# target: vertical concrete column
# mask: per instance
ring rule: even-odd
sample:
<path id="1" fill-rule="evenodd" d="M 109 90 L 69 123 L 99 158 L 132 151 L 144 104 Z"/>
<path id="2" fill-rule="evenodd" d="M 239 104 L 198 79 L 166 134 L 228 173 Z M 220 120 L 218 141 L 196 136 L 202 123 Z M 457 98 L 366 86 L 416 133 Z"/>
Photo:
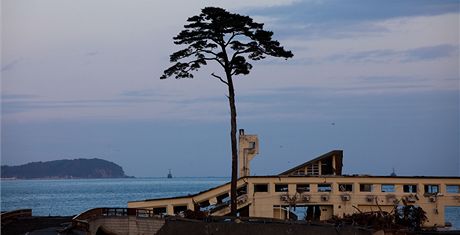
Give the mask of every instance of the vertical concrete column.
<path id="1" fill-rule="evenodd" d="M 360 190 L 360 183 L 353 183 L 353 192 L 354 196 L 357 196 L 359 194 Z"/>
<path id="2" fill-rule="evenodd" d="M 318 171 L 319 175 L 322 175 L 322 164 L 320 159 L 318 162 Z"/>
<path id="3" fill-rule="evenodd" d="M 273 182 L 269 182 L 271 183 L 268 183 L 268 191 L 270 194 L 274 194 L 275 192 L 275 184 Z"/>
<path id="4" fill-rule="evenodd" d="M 170 215 L 174 215 L 174 210 L 173 205 L 169 204 L 167 206 L 167 214 Z"/>
<path id="5" fill-rule="evenodd" d="M 239 129 L 239 134 L 238 159 L 239 177 L 251 176 L 250 175 L 250 162 L 259 152 L 259 143 L 257 135 L 247 135 L 245 134 L 243 129 Z"/>
<path id="6" fill-rule="evenodd" d="M 291 183 L 289 184 L 288 185 L 288 191 L 289 195 L 295 195 L 296 193 L 296 184 Z"/>
<path id="7" fill-rule="evenodd" d="M 331 185 L 331 189 L 333 194 L 337 194 L 339 193 L 339 189 L 338 184 L 337 182 L 332 182 Z"/>
<path id="8" fill-rule="evenodd" d="M 310 192 L 316 193 L 317 191 L 318 193 L 318 185 L 315 183 L 310 183 Z"/>
<path id="9" fill-rule="evenodd" d="M 447 191 L 447 185 L 443 183 L 439 183 L 439 191 L 442 195 L 446 195 Z"/>
<path id="10" fill-rule="evenodd" d="M 373 186 L 374 184 L 372 191 L 372 193 L 378 193 L 376 194 L 381 193 L 381 188 L 382 184 L 380 184 L 374 183 Z"/>
<path id="11" fill-rule="evenodd" d="M 333 155 L 332 157 L 332 161 L 333 175 L 337 175 L 336 172 L 336 155 Z"/>
<path id="12" fill-rule="evenodd" d="M 442 203 L 438 201 L 439 202 L 435 202 L 437 203 L 437 207 L 436 209 L 438 214 L 437 214 L 436 218 L 439 219 L 437 222 L 439 225 L 444 226 L 445 224 L 445 207 L 444 203 Z"/>
<path id="13" fill-rule="evenodd" d="M 248 181 L 247 184 L 247 190 L 248 196 L 252 197 L 254 194 L 254 184 L 252 182 Z"/>
<path id="14" fill-rule="evenodd" d="M 417 193 L 420 198 L 423 197 L 424 193 L 425 193 L 424 184 L 420 183 L 418 183 L 417 186 Z"/>

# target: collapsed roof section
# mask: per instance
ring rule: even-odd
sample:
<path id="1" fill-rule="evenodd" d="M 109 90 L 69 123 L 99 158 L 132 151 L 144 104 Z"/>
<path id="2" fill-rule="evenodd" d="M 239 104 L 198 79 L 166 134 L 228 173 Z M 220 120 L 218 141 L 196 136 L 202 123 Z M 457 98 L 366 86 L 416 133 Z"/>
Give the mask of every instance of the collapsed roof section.
<path id="1" fill-rule="evenodd" d="M 343 155 L 343 150 L 333 150 L 314 159 L 297 166 L 279 174 L 281 176 L 310 176 L 331 175 L 342 175 Z"/>

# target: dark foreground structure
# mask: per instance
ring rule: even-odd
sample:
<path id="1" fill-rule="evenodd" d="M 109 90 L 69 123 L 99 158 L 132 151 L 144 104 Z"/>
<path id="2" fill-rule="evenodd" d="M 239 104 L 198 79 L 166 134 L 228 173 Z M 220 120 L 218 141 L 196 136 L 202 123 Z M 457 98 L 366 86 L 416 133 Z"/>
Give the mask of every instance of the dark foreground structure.
<path id="1" fill-rule="evenodd" d="M 21 234 L 36 235 L 52 235 L 56 234 L 67 235 L 129 235 L 136 234 L 171 235 L 181 234 L 194 235 L 236 235 L 240 234 L 263 235 L 292 235 L 297 234 L 336 235 L 411 235 L 460 234 L 460 231 L 423 231 L 417 232 L 399 229 L 391 230 L 379 230 L 347 224 L 330 224 L 300 221 L 291 221 L 267 218 L 241 217 L 213 217 L 207 216 L 193 219 L 189 219 L 175 216 L 159 217 L 155 216 L 149 211 L 124 208 L 95 208 L 74 217 L 35 217 L 31 215 L 31 210 L 20 210 L 2 214 L 2 222 L 1 235 L 17 235 Z"/>
<path id="2" fill-rule="evenodd" d="M 73 216 L 32 216 L 32 209 L 23 209 L 7 212 L 1 213 L 1 235 L 20 235 L 28 233 L 30 235 L 38 234 L 42 235 L 51 234 L 57 234 L 57 230 L 63 229 L 68 226 L 72 224 Z M 74 235 L 75 234 L 86 234 L 75 231 Z"/>
<path id="3" fill-rule="evenodd" d="M 239 220 L 237 222 L 223 219 L 220 221 L 196 221 L 170 218 L 166 220 L 166 222 L 162 228 L 158 231 L 157 235 L 172 235 L 176 234 L 199 235 L 208 234 L 231 235 L 247 234 L 256 235 L 269 235 L 284 234 L 288 235 L 293 234 L 307 234 L 330 235 L 372 235 L 374 231 L 350 226 L 340 227 L 336 227 L 332 225 L 322 224 L 301 224 L 258 220 L 249 221 Z"/>

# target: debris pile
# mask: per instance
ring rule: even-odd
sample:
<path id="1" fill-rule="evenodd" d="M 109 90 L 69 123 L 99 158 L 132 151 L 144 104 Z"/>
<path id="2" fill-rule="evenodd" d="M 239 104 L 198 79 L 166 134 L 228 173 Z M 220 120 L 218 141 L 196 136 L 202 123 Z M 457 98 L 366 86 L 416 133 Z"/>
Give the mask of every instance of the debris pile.
<path id="1" fill-rule="evenodd" d="M 419 231 L 426 220 L 427 220 L 426 213 L 421 207 L 417 207 L 412 205 L 405 206 L 396 207 L 390 212 L 381 211 L 362 212 L 358 210 L 359 212 L 354 214 L 348 215 L 344 215 L 343 218 L 334 217 L 327 222 L 337 225 L 335 226 L 348 225 L 355 225 L 378 230 L 382 229 L 386 230 L 399 229 L 407 229 L 411 231 Z"/>

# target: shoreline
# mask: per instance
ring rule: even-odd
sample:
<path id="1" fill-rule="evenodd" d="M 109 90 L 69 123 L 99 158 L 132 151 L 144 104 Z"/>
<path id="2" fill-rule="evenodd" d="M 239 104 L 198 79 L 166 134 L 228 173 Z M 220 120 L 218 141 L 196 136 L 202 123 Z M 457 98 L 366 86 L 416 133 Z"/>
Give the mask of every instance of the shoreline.
<path id="1" fill-rule="evenodd" d="M 0 178 L 0 181 L 5 181 L 26 180 L 65 180 L 86 179 L 164 179 L 168 180 L 181 179 L 198 179 L 202 178 L 217 179 L 225 179 L 230 180 L 230 177 L 222 176 L 203 176 L 199 177 L 193 176 L 176 176 L 172 178 L 168 178 L 165 176 L 151 176 L 143 177 L 129 176 L 127 177 L 117 177 L 97 178 L 80 178 L 76 177 L 68 178 L 59 177 L 53 178 L 54 177 L 40 178 Z"/>
<path id="2" fill-rule="evenodd" d="M 24 180 L 64 180 L 83 179 L 137 179 L 137 177 L 133 176 L 128 176 L 124 177 L 105 177 L 91 178 L 73 177 L 53 177 L 35 178 L 18 178 L 14 177 L 10 178 L 0 178 L 1 181 L 5 181 Z"/>

